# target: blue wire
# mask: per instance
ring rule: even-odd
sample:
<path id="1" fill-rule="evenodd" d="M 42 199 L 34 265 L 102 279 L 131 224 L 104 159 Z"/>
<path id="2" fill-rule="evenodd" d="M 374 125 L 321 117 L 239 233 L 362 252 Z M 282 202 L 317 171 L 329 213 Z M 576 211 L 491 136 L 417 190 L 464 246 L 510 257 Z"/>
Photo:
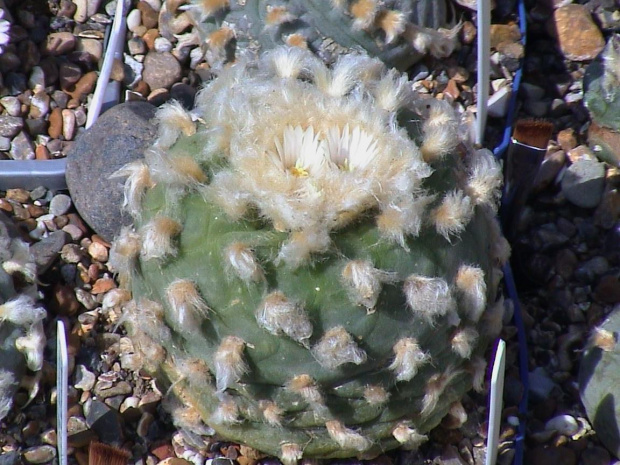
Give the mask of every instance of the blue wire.
<path id="1" fill-rule="evenodd" d="M 515 442 L 515 455 L 513 459 L 513 465 L 523 465 L 526 428 L 526 419 L 528 407 L 529 383 L 528 349 L 521 307 L 510 263 L 508 261 L 503 267 L 505 287 L 508 295 L 514 304 L 514 311 L 513 320 L 516 327 L 519 349 L 519 373 L 523 388 L 523 394 L 519 404 L 520 419 Z M 517 69 L 513 82 L 511 98 L 509 104 L 502 142 L 492 151 L 497 158 L 501 158 L 509 145 L 516 111 L 517 95 L 519 90 L 522 74 L 522 66 Z M 518 0 L 518 7 L 519 25 L 521 36 L 521 43 L 525 49 L 527 41 L 526 14 L 524 0 Z"/>

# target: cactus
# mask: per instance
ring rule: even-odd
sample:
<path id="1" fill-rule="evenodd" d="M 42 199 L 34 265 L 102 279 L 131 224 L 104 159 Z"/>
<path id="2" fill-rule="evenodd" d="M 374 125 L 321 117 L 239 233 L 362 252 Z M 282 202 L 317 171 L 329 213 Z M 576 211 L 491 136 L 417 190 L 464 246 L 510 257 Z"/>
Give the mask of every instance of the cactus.
<path id="1" fill-rule="evenodd" d="M 382 60 L 390 66 L 404 71 L 428 52 L 438 57 L 449 56 L 456 46 L 458 26 L 446 30 L 448 13 L 446 1 L 427 1 L 397 0 L 386 2 L 375 0 L 254 0 L 240 1 L 218 0 L 197 0 L 183 6 L 179 1 L 169 0 L 164 4 L 160 14 L 160 30 L 162 35 L 172 40 L 178 40 L 178 46 L 200 45 L 191 58 L 194 64 L 205 58 L 211 68 L 219 68 L 225 63 L 234 60 L 236 54 L 257 54 L 283 44 L 311 49 L 327 63 L 332 63 L 337 56 L 363 51 Z M 184 33 L 189 26 L 193 30 Z"/>
<path id="2" fill-rule="evenodd" d="M 0 301 L 0 419 L 4 418 L 11 408 L 14 395 L 20 384 L 30 384 L 31 396 L 36 392 L 36 386 L 31 383 L 27 383 L 25 378 L 26 370 L 38 371 L 42 368 L 44 339 L 43 321 L 47 312 L 35 304 L 36 292 L 35 280 L 36 276 L 35 266 L 27 244 L 17 237 L 15 227 L 2 212 L 0 218 Z M 16 286 L 21 292 L 17 293 Z"/>
<path id="3" fill-rule="evenodd" d="M 303 457 L 368 457 L 398 446 L 416 448 L 470 387 L 483 388 L 485 374 L 484 349 L 501 328 L 503 305 L 497 294 L 501 263 L 507 259 L 508 249 L 494 216 L 502 174 L 490 151 L 468 149 L 459 139 L 458 125 L 449 104 L 438 100 L 415 100 L 406 77 L 385 68 L 379 60 L 361 56 L 344 56 L 330 69 L 309 52 L 294 48 L 277 48 L 264 55 L 258 64 L 235 64 L 199 93 L 196 106 L 190 113 L 173 101 L 158 110 L 159 136 L 144 158 L 122 168 L 116 175 L 125 177 L 125 208 L 135 217 L 134 227 L 125 228 L 112 245 L 109 264 L 134 297 L 123 311 L 126 328 L 143 360 L 144 369 L 158 378 L 177 426 L 194 433 L 208 434 L 212 428 L 222 436 L 278 456 L 288 465 Z"/>
<path id="4" fill-rule="evenodd" d="M 588 134 L 588 140 L 590 145 L 599 158 L 617 167 L 620 166 L 620 93 L 618 89 L 620 82 L 620 34 L 614 34 L 610 38 L 599 58 L 589 65 L 584 76 L 584 101 L 592 119 Z"/>
<path id="5" fill-rule="evenodd" d="M 579 389 L 582 402 L 597 435 L 605 447 L 616 456 L 620 458 L 620 406 L 615 398 L 618 394 L 618 379 L 620 356 L 620 348 L 618 341 L 620 330 L 620 311 L 616 308 L 603 323 L 593 331 L 580 364 L 579 375 Z"/>

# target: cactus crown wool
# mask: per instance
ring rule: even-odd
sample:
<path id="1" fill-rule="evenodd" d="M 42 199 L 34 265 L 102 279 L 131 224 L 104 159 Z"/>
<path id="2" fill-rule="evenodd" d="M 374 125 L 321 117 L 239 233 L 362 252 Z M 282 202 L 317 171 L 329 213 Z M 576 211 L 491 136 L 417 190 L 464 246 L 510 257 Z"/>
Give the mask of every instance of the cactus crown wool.
<path id="1" fill-rule="evenodd" d="M 447 412 L 463 410 L 454 405 L 472 385 L 482 389 L 485 363 L 482 357 L 488 340 L 496 336 L 503 309 L 496 292 L 508 250 L 494 216 L 501 173 L 490 151 L 469 149 L 460 141 L 457 121 L 445 102 L 415 98 L 405 77 L 386 69 L 379 61 L 361 56 L 345 56 L 330 69 L 308 52 L 297 48 L 278 48 L 264 55 L 258 65 L 238 64 L 223 72 L 198 95 L 195 109 L 187 112 L 174 102 L 159 109 L 160 136 L 140 161 L 124 167 L 126 207 L 134 215 L 135 225 L 124 230 L 111 249 L 110 264 L 134 294 L 124 316 L 128 331 L 143 357 L 144 368 L 155 374 L 170 398 L 173 417 L 184 429 L 207 432 L 210 426 L 223 436 L 278 456 L 288 465 L 303 457 L 368 457 L 397 446 L 416 448 Z"/>

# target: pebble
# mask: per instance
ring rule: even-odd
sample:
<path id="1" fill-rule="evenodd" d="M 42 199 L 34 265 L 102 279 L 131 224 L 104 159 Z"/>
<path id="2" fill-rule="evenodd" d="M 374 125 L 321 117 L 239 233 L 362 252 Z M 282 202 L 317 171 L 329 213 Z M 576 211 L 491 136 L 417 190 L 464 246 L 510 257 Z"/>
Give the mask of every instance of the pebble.
<path id="1" fill-rule="evenodd" d="M 571 436 L 577 433 L 579 429 L 579 425 L 575 418 L 570 415 L 565 414 L 563 415 L 559 415 L 547 421 L 545 425 L 545 429 L 555 431 L 560 434 L 567 436 Z"/>
<path id="2" fill-rule="evenodd" d="M 136 9 L 132 9 L 127 16 L 126 21 L 127 27 L 130 31 L 135 33 L 136 29 L 141 25 L 141 14 L 140 10 Z"/>
<path id="3" fill-rule="evenodd" d="M 66 92 L 73 98 L 80 100 L 84 98 L 94 90 L 98 76 L 97 72 L 92 71 L 82 76 L 76 84 L 74 90 Z"/>
<path id="4" fill-rule="evenodd" d="M 159 53 L 169 52 L 172 51 L 173 47 L 172 43 L 167 39 L 163 37 L 157 37 L 159 38 L 155 39 L 154 46 L 154 50 Z"/>
<path id="5" fill-rule="evenodd" d="M 21 117 L 6 115 L 0 115 L 0 136 L 9 137 L 14 137 L 20 132 L 24 125 L 23 119 Z"/>
<path id="6" fill-rule="evenodd" d="M 85 407 L 85 415 L 86 421 L 91 430 L 95 432 L 99 437 L 100 441 L 110 444 L 118 444 L 123 438 L 123 431 L 120 414 L 99 400 L 94 400 Z"/>
<path id="7" fill-rule="evenodd" d="M 62 194 L 56 194 L 52 199 L 50 203 L 49 210 L 50 213 L 55 216 L 60 216 L 66 214 L 72 206 L 72 201 L 70 195 Z"/>
<path id="8" fill-rule="evenodd" d="M 45 73 L 42 67 L 38 66 L 34 66 L 31 71 L 28 81 L 28 86 L 31 88 L 35 88 L 36 86 L 45 87 L 46 83 L 46 78 Z"/>
<path id="9" fill-rule="evenodd" d="M 25 131 L 20 131 L 13 139 L 11 143 L 10 151 L 9 152 L 12 159 L 17 160 L 31 160 L 35 159 L 35 150 L 33 142 Z"/>
<path id="10" fill-rule="evenodd" d="M 83 365 L 80 364 L 76 366 L 75 373 L 75 378 L 74 387 L 83 391 L 88 391 L 92 390 L 95 384 L 96 380 L 95 374 L 90 371 Z"/>
<path id="11" fill-rule="evenodd" d="M 181 76 L 181 67 L 178 61 L 171 53 L 167 52 L 160 53 L 154 52 L 149 52 L 146 56 L 144 62 L 144 69 L 142 75 L 144 80 L 152 90 L 171 87 L 174 83 L 180 80 Z"/>
<path id="12" fill-rule="evenodd" d="M 76 7 L 75 12 L 73 17 L 76 22 L 81 23 L 85 23 L 88 18 L 88 0 L 72 0 Z"/>
<path id="13" fill-rule="evenodd" d="M 0 151 L 9 151 L 11 146 L 11 138 L 2 136 L 0 136 Z"/>
<path id="14" fill-rule="evenodd" d="M 56 32 L 48 35 L 46 43 L 42 51 L 46 54 L 54 56 L 65 55 L 74 50 L 77 43 L 77 39 L 71 32 Z"/>
<path id="15" fill-rule="evenodd" d="M 68 187 L 77 210 L 96 232 L 108 241 L 112 240 L 119 232 L 122 225 L 132 223 L 132 219 L 120 210 L 123 200 L 123 179 L 108 179 L 111 174 L 127 163 L 141 157 L 143 151 L 154 139 L 157 133 L 156 128 L 150 121 L 155 113 L 155 107 L 143 102 L 131 102 L 116 106 L 102 115 L 93 126 L 78 139 L 68 156 L 66 175 Z"/>
<path id="16" fill-rule="evenodd" d="M 133 55 L 144 54 L 148 51 L 144 40 L 140 37 L 132 37 L 128 42 L 128 49 L 130 54 Z"/>
<path id="17" fill-rule="evenodd" d="M 107 262 L 108 258 L 108 248 L 102 244 L 98 242 L 93 242 L 88 248 L 88 253 L 93 259 L 103 263 Z"/>
<path id="18" fill-rule="evenodd" d="M 141 82 L 144 65 L 126 53 L 124 56 L 124 64 L 128 67 L 125 70 L 125 78 L 124 82 L 129 88 L 133 88 L 140 82 Z"/>
<path id="19" fill-rule="evenodd" d="M 156 28 L 158 25 L 158 11 L 156 10 L 148 3 L 144 1 L 140 1 L 137 6 L 141 13 L 141 25 L 149 29 Z"/>
<path id="20" fill-rule="evenodd" d="M 67 89 L 76 84 L 81 77 L 82 73 L 81 68 L 77 64 L 69 62 L 62 62 L 59 68 L 59 84 L 62 89 Z"/>
<path id="21" fill-rule="evenodd" d="M 102 57 L 103 53 L 103 46 L 102 41 L 96 39 L 86 38 L 78 38 L 78 42 L 76 47 L 76 51 L 88 53 L 89 59 L 92 63 L 98 63 Z"/>
<path id="22" fill-rule="evenodd" d="M 21 116 L 21 103 L 17 97 L 11 96 L 5 96 L 0 99 L 0 103 L 5 109 L 7 114 L 14 117 L 18 117 Z"/>
<path id="23" fill-rule="evenodd" d="M 69 109 L 65 109 L 61 111 L 63 123 L 62 124 L 62 133 L 65 140 L 71 140 L 74 138 L 76 129 L 76 120 L 75 113 Z"/>
<path id="24" fill-rule="evenodd" d="M 34 464 L 44 464 L 50 462 L 56 458 L 56 448 L 50 445 L 44 445 L 32 447 L 23 451 L 23 458 L 28 462 Z"/>
<path id="25" fill-rule="evenodd" d="M 64 231 L 59 230 L 51 232 L 47 237 L 44 237 L 39 241 L 30 246 L 30 250 L 34 258 L 37 268 L 37 272 L 42 275 L 55 261 L 58 257 L 63 247 L 69 242 L 70 238 Z"/>
<path id="26" fill-rule="evenodd" d="M 600 203 L 604 189 L 605 177 L 605 169 L 604 164 L 599 162 L 585 159 L 580 159 L 568 167 L 561 183 L 562 192 L 567 199 L 575 205 L 584 208 L 594 208 Z"/>
<path id="27" fill-rule="evenodd" d="M 31 105 L 29 114 L 29 118 L 33 118 L 36 119 L 45 117 L 48 114 L 50 106 L 50 98 L 48 94 L 42 89 L 35 92 L 31 100 Z"/>
<path id="28" fill-rule="evenodd" d="M 553 14 L 553 19 L 550 23 L 550 28 L 557 37 L 559 47 L 564 56 L 570 60 L 577 61 L 593 60 L 604 48 L 605 42 L 602 34 L 598 27 L 593 21 L 587 6 L 579 4 L 569 4 L 556 9 Z"/>

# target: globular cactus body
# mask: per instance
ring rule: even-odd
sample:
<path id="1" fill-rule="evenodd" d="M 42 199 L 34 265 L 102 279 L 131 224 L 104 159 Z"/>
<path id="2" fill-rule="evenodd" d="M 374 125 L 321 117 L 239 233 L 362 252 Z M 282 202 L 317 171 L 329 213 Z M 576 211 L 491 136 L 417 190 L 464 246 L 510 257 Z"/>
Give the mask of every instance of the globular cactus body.
<path id="1" fill-rule="evenodd" d="M 43 347 L 46 341 L 42 323 L 47 313 L 36 305 L 35 266 L 27 244 L 17 237 L 17 230 L 4 214 L 0 214 L 0 385 L 0 420 L 7 415 L 13 403 L 13 397 L 22 382 L 27 370 L 36 371 L 41 370 L 43 359 Z M 15 280 L 20 282 L 19 290 L 21 294 L 16 289 Z M 30 385 L 31 393 L 34 387 Z"/>
<path id="2" fill-rule="evenodd" d="M 594 330 L 580 364 L 579 377 L 579 385 L 580 395 L 588 416 L 600 440 L 616 457 L 620 457 L 620 438 L 618 434 L 620 427 L 620 407 L 617 400 L 619 380 L 620 346 L 618 342 L 620 331 L 620 311 L 614 310 L 602 324 Z"/>
<path id="3" fill-rule="evenodd" d="M 326 62 L 331 63 L 340 55 L 363 52 L 380 59 L 389 66 L 405 70 L 429 52 L 438 57 L 448 56 L 457 45 L 456 33 L 459 27 L 448 29 L 448 6 L 445 1 L 426 1 L 396 0 L 385 2 L 374 0 L 252 0 L 243 1 L 212 0 L 197 0 L 179 7 L 180 1 L 167 1 L 160 16 L 162 34 L 173 40 L 177 39 L 180 45 L 201 45 L 204 57 L 211 67 L 217 68 L 223 63 L 234 60 L 235 56 L 254 55 L 284 44 L 309 48 Z M 189 24 L 194 28 L 189 32 L 181 33 Z"/>
<path id="4" fill-rule="evenodd" d="M 306 51 L 277 48 L 255 67 L 235 65 L 201 92 L 195 109 L 189 113 L 173 103 L 159 110 L 160 136 L 143 160 L 124 167 L 126 207 L 135 214 L 135 228 L 125 229 L 112 247 L 110 261 L 122 283 L 132 289 L 134 299 L 125 310 L 126 326 L 145 363 L 177 401 L 169 403 L 176 423 L 190 431 L 207 432 L 206 423 L 225 438 L 243 442 L 292 464 L 301 457 L 367 457 L 398 446 L 414 448 L 473 384 L 480 389 L 484 381 L 484 349 L 501 327 L 502 305 L 496 300 L 501 265 L 509 251 L 493 217 L 501 171 L 489 151 L 468 151 L 458 140 L 457 126 L 449 107 L 438 101 L 417 102 L 409 92 L 407 79 L 365 57 L 346 57 L 329 69 Z"/>

